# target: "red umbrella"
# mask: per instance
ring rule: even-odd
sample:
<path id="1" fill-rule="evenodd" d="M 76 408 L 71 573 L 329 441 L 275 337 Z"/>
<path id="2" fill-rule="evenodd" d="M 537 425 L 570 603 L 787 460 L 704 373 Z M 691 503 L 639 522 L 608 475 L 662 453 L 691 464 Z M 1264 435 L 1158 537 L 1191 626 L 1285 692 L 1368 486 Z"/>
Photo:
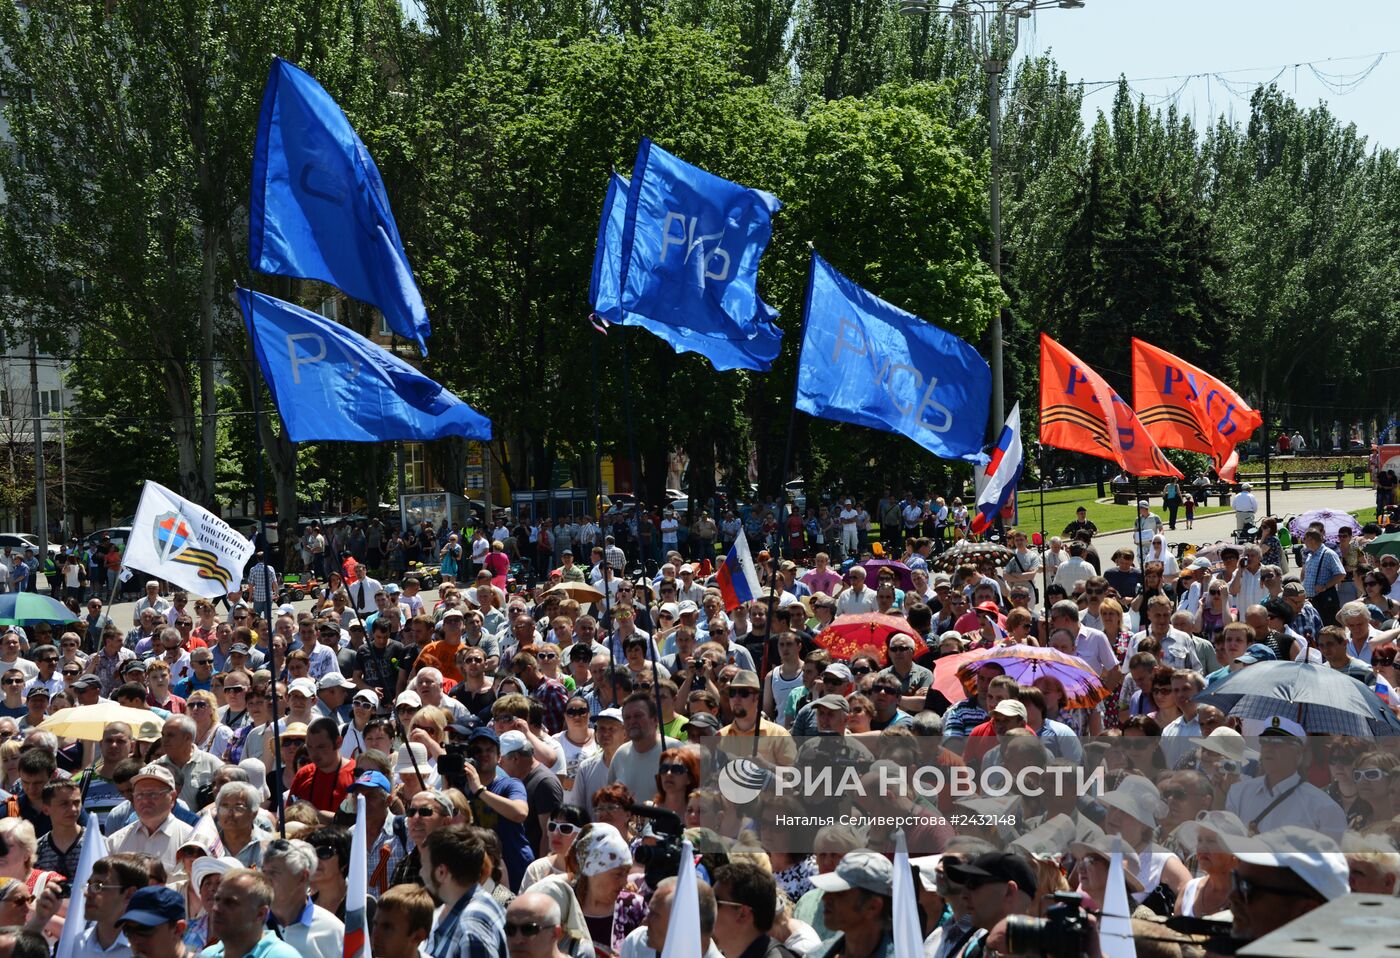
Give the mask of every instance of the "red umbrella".
<path id="1" fill-rule="evenodd" d="M 906 620 L 897 616 L 878 613 L 866 613 L 839 617 L 817 635 L 815 639 L 817 645 L 829 651 L 834 658 L 848 661 L 854 656 L 863 652 L 870 652 L 876 655 L 882 664 L 888 664 L 886 644 L 891 635 L 901 634 L 911 637 L 915 643 L 915 656 L 926 650 L 926 645 Z"/>

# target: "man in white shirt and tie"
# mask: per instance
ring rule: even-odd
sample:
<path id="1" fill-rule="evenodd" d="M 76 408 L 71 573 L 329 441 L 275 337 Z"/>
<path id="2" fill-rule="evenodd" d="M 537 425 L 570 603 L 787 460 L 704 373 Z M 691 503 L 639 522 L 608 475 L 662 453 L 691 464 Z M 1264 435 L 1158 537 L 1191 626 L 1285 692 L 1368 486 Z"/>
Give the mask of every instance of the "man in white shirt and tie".
<path id="1" fill-rule="evenodd" d="M 378 612 L 376 597 L 379 593 L 384 591 L 382 584 L 377 580 L 369 576 L 366 567 L 359 562 L 354 567 L 356 581 L 349 588 L 353 604 L 362 617 Z"/>

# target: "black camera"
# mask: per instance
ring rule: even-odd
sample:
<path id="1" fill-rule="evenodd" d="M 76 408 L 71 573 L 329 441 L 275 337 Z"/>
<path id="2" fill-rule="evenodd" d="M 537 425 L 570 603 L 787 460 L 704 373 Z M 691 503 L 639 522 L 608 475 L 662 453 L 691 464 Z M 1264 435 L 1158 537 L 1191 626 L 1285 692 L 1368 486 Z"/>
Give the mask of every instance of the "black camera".
<path id="1" fill-rule="evenodd" d="M 649 804 L 629 805 L 626 809 L 632 815 L 649 819 L 652 833 L 657 840 L 655 844 L 640 844 L 634 854 L 636 863 L 644 866 L 647 885 L 654 890 L 663 879 L 678 875 L 682 849 L 683 824 L 679 816 L 671 810 Z"/>
<path id="2" fill-rule="evenodd" d="M 1048 958 L 1075 958 L 1086 953 L 1091 931 L 1088 915 L 1083 906 L 1083 895 L 1075 892 L 1058 892 L 1053 896 L 1044 918 L 1014 915 L 1007 919 L 1006 929 L 1008 953 L 1015 955 L 1042 955 Z"/>
<path id="3" fill-rule="evenodd" d="M 449 743 L 445 748 L 445 753 L 438 758 L 437 770 L 446 786 L 456 788 L 465 792 L 466 786 L 465 766 L 470 760 L 467 755 L 467 745 L 463 743 Z"/>

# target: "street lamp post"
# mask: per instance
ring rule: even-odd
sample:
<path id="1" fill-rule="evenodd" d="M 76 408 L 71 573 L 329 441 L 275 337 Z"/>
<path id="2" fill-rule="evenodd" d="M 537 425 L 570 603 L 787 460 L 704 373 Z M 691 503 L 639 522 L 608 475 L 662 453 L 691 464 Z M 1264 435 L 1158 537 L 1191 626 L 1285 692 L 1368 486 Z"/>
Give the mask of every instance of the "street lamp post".
<path id="1" fill-rule="evenodd" d="M 965 25 L 972 50 L 987 76 L 989 109 L 989 145 L 991 156 L 990 215 L 992 236 L 991 265 L 1000 287 L 1002 281 L 1001 248 L 1000 80 L 1018 43 L 1020 22 L 1039 10 L 1047 8 L 1075 9 L 1084 6 L 1084 0 L 959 0 L 949 3 L 932 0 L 900 0 L 900 13 L 914 17 L 943 12 Z M 999 434 L 1005 420 L 1002 308 L 998 307 L 990 329 L 991 348 L 992 396 L 988 430 L 993 439 Z"/>

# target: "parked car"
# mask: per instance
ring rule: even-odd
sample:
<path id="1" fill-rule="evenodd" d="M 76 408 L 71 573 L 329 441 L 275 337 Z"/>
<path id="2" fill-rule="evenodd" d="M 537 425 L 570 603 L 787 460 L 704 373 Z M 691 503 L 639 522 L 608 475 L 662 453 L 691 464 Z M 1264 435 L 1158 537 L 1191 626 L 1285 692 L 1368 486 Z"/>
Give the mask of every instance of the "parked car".
<path id="1" fill-rule="evenodd" d="M 0 548 L 8 547 L 17 552 L 21 553 L 26 549 L 32 549 L 38 552 L 39 546 L 37 538 L 31 534 L 25 533 L 0 533 Z M 60 546 L 51 540 L 48 544 L 48 551 L 51 556 L 58 554 Z"/>
<path id="2" fill-rule="evenodd" d="M 89 534 L 83 541 L 84 547 L 97 547 L 104 535 L 110 536 L 110 540 L 125 552 L 131 533 L 131 526 L 119 526 L 101 529 Z"/>

